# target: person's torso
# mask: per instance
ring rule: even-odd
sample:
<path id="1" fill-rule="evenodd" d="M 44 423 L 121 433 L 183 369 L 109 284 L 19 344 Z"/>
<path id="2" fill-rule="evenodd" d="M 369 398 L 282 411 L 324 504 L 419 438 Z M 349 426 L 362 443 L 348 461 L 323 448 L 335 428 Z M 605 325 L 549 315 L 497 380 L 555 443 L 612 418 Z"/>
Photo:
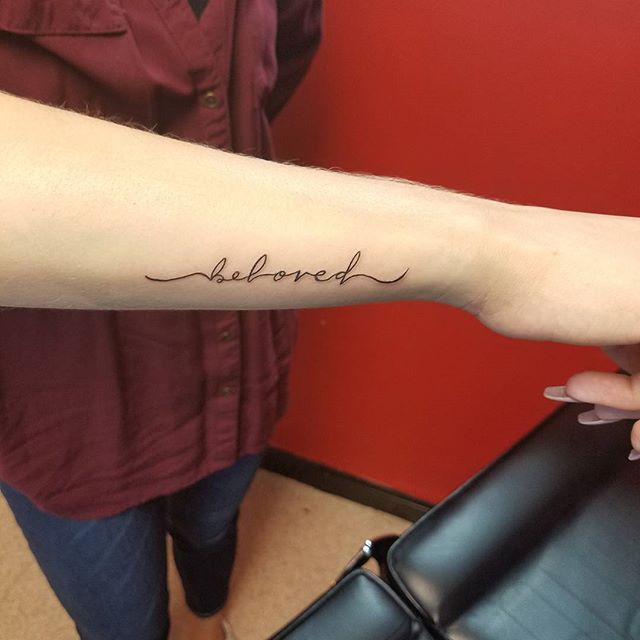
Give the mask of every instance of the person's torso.
<path id="1" fill-rule="evenodd" d="M 13 94 L 87 113 L 143 126 L 156 131 L 253 155 L 268 156 L 271 152 L 268 125 L 262 106 L 276 80 L 277 68 L 275 47 L 277 20 L 276 0 L 209 0 L 205 6 L 198 0 L 179 0 L 1 0 L 0 5 L 0 89 Z"/>

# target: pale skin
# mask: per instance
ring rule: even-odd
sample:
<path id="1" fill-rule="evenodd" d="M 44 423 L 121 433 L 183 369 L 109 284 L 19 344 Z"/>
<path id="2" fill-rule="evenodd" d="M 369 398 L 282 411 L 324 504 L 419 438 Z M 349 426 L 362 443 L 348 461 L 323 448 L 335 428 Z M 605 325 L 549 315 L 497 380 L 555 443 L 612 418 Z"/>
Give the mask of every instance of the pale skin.
<path id="1" fill-rule="evenodd" d="M 0 94 L 0 140 L 3 150 L 0 171 L 0 306 L 93 309 L 254 309 L 315 307 L 402 300 L 436 301 L 465 309 L 490 329 L 510 337 L 609 347 L 640 344 L 640 219 L 564 211 L 496 202 L 400 181 L 303 168 L 234 155 Z M 583 373 L 569 380 L 565 397 L 640 414 L 640 380 L 609 377 L 615 374 Z M 261 256 L 269 256 L 265 272 L 290 275 L 241 280 Z M 370 277 L 328 278 L 343 273 L 355 254 L 361 255 L 355 271 Z M 210 276 L 225 258 L 223 283 Z M 636 422 L 632 442 L 640 448 L 640 428 Z M 639 347 L 632 346 L 613 354 L 631 353 Z M 200 271 L 203 275 L 173 279 Z"/>
<path id="2" fill-rule="evenodd" d="M 590 345 L 640 344 L 640 219 L 506 204 L 401 181 L 297 167 L 231 154 L 0 94 L 0 140 L 4 149 L 0 173 L 0 306 L 93 309 L 253 309 L 314 307 L 397 300 L 439 301 L 467 310 L 492 330 L 512 337 Z M 263 254 L 269 256 L 265 272 L 325 274 L 322 278 L 256 278 L 253 282 L 231 280 L 234 270 L 244 277 Z M 195 272 L 210 273 L 223 257 L 227 259 L 225 283 L 198 276 L 169 282 L 153 281 L 144 276 L 167 280 Z M 344 270 L 357 252 L 361 255 L 355 271 L 386 282 L 358 276 L 342 283 L 327 278 Z"/>

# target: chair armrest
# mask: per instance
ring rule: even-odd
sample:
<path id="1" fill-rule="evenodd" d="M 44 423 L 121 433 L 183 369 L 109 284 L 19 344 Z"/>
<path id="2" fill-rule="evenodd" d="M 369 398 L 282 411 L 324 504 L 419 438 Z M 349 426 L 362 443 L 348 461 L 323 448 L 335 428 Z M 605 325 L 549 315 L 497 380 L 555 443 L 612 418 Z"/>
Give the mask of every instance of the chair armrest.
<path id="1" fill-rule="evenodd" d="M 269 640 L 434 640 L 425 628 L 385 583 L 371 573 L 359 569 L 352 572 L 319 598 L 284 628 Z"/>

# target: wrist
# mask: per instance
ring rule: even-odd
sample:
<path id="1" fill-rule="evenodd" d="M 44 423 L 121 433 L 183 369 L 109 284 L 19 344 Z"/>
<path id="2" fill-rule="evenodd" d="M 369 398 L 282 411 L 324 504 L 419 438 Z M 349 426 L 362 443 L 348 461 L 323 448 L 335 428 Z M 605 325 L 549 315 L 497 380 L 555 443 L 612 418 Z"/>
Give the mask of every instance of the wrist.
<path id="1" fill-rule="evenodd" d="M 427 188 L 425 201 L 422 232 L 416 235 L 423 239 L 424 257 L 422 261 L 424 278 L 421 289 L 420 299 L 438 302 L 457 307 L 476 315 L 485 296 L 495 249 L 495 242 L 490 232 L 494 211 L 502 204 L 470 196 L 431 188 Z"/>
<path id="2" fill-rule="evenodd" d="M 484 313 L 487 307 L 498 304 L 502 306 L 507 305 L 514 301 L 514 297 L 542 266 L 543 259 L 537 239 L 536 232 L 538 222 L 534 207 L 477 199 L 476 204 L 483 223 L 478 231 L 478 248 L 469 277 L 469 295 L 465 310 L 478 317 Z"/>

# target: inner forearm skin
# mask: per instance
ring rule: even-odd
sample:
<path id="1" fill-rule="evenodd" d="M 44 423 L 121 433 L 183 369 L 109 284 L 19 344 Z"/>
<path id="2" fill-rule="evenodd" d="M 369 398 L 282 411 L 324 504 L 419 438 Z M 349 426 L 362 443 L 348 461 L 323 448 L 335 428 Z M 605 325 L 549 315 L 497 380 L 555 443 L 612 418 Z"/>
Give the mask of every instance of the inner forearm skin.
<path id="1" fill-rule="evenodd" d="M 484 212 L 496 204 L 405 182 L 285 165 L 222 152 L 0 94 L 0 141 L 6 153 L 0 172 L 0 306 L 99 309 L 242 309 L 310 307 L 405 299 L 435 299 L 465 307 L 476 294 L 478 252 L 482 246 Z"/>

